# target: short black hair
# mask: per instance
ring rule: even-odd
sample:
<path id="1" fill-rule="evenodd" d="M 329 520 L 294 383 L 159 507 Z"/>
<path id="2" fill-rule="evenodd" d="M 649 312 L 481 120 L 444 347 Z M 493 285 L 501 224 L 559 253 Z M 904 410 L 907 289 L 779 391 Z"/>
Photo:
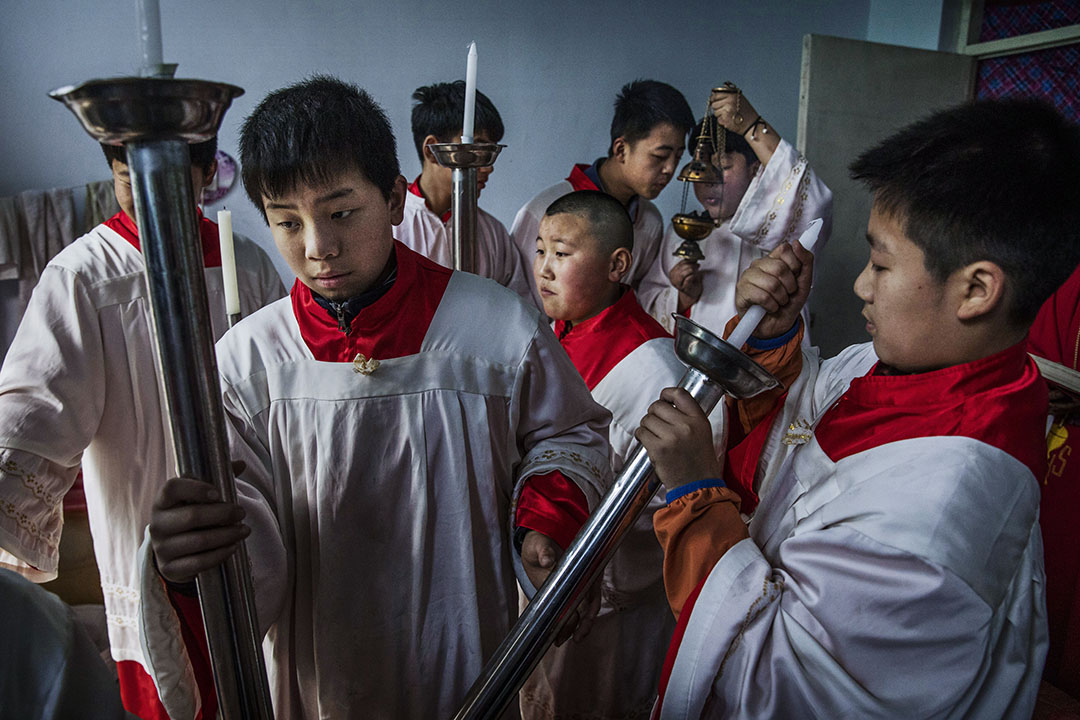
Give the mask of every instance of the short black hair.
<path id="1" fill-rule="evenodd" d="M 906 127 L 858 157 L 850 166 L 851 178 L 865 182 L 873 194 L 876 209 L 898 221 L 907 237 L 923 251 L 927 272 L 943 283 L 953 272 L 973 262 L 988 260 L 1000 266 L 1008 278 L 1009 319 L 1021 326 L 1031 323 L 1041 306 L 1077 267 L 1080 255 L 1080 129 L 1042 100 L 1014 99 L 971 102 L 941 111 Z"/>
<path id="2" fill-rule="evenodd" d="M 744 156 L 748 166 L 758 161 L 758 157 L 744 137 L 721 126 L 714 116 L 710 114 L 697 122 L 688 135 L 687 148 L 691 154 L 695 151 L 699 137 L 704 136 L 705 142 L 704 147 L 707 157 L 711 157 L 715 150 L 712 139 L 715 137 L 719 138 L 719 132 L 724 132 L 724 141 L 725 153 L 736 153 Z"/>
<path id="3" fill-rule="evenodd" d="M 669 84 L 653 80 L 638 79 L 623 86 L 616 98 L 610 132 L 609 157 L 613 152 L 614 141 L 620 137 L 632 144 L 646 137 L 658 124 L 671 124 L 684 135 L 695 125 L 693 113 L 683 94 Z"/>
<path id="4" fill-rule="evenodd" d="M 601 245 L 601 250 L 606 253 L 611 253 L 621 247 L 633 252 L 633 224 L 625 207 L 611 195 L 597 190 L 580 190 L 563 195 L 548 206 L 545 212 L 545 217 L 563 214 L 570 214 L 583 218 L 589 223 L 592 235 Z"/>
<path id="5" fill-rule="evenodd" d="M 217 136 L 199 143 L 192 143 L 188 145 L 191 164 L 195 167 L 200 167 L 204 172 L 208 173 L 211 166 L 215 159 L 217 150 Z M 102 150 L 111 170 L 114 159 L 125 165 L 127 164 L 126 150 L 124 146 L 101 143 Z"/>
<path id="6" fill-rule="evenodd" d="M 330 76 L 318 75 L 269 94 L 243 123 L 240 142 L 240 157 L 244 187 L 250 199 L 263 214 L 263 197 L 279 197 L 292 191 L 299 184 L 321 185 L 340 174 L 354 170 L 361 172 L 388 199 L 400 174 L 394 135 L 387 115 L 368 93 L 354 85 Z"/>
<path id="7" fill-rule="evenodd" d="M 449 142 L 462 131 L 465 100 L 465 81 L 458 81 L 428 85 L 417 88 L 412 95 L 411 129 L 419 160 L 423 163 L 423 140 L 429 135 L 433 135 L 441 142 Z M 485 132 L 493 142 L 500 142 L 504 135 L 504 126 L 500 115 L 491 100 L 483 93 L 476 90 L 474 133 Z"/>

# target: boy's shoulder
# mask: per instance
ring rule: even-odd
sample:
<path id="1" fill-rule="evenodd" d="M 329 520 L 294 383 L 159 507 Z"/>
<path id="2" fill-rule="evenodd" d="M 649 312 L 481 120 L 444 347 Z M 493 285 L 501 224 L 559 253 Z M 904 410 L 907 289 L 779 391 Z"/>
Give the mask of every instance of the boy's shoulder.
<path id="1" fill-rule="evenodd" d="M 268 304 L 242 319 L 222 336 L 215 346 L 219 372 L 231 382 L 258 372 L 270 365 L 302 357 L 304 347 L 293 312 L 291 295 L 286 296 Z"/>
<path id="2" fill-rule="evenodd" d="M 573 191 L 573 185 L 567 180 L 562 180 L 540 191 L 522 207 L 521 212 L 527 212 L 538 217 L 543 215 L 547 208 L 553 202 L 559 198 Z"/>
<path id="3" fill-rule="evenodd" d="M 423 350 L 447 350 L 485 358 L 502 364 L 516 365 L 533 341 L 542 325 L 539 312 L 534 306 L 525 303 L 519 295 L 490 279 L 469 273 L 452 271 L 451 276 L 423 344 Z"/>
<path id="4" fill-rule="evenodd" d="M 141 253 L 126 240 L 110 228 L 102 224 L 95 227 L 71 243 L 49 261 L 48 266 L 59 268 L 78 275 L 84 284 L 91 285 L 145 271 Z"/>

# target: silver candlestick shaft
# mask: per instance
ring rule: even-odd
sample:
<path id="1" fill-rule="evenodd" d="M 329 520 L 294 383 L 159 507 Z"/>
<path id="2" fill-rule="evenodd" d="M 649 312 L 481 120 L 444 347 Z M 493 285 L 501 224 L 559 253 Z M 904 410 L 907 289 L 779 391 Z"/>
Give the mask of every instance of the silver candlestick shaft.
<path id="1" fill-rule="evenodd" d="M 428 145 L 439 164 L 452 169 L 451 234 L 451 252 L 454 269 L 473 273 L 477 272 L 478 263 L 477 256 L 476 223 L 478 211 L 478 169 L 493 165 L 504 145 L 492 143 L 436 143 Z"/>
<path id="2" fill-rule="evenodd" d="M 455 716 L 455 720 L 494 720 L 513 699 L 589 587 L 599 576 L 624 535 L 640 515 L 659 486 L 652 464 L 644 447 L 636 443 L 627 463 L 558 564 L 484 668 Z M 676 353 L 688 367 L 678 386 L 688 391 L 708 414 L 726 393 L 738 398 L 749 397 L 779 385 L 774 377 L 743 354 L 688 318 L 676 316 Z"/>
<path id="3" fill-rule="evenodd" d="M 163 381 L 179 475 L 211 480 L 225 501 L 236 502 L 236 491 L 226 445 L 225 422 L 209 320 L 209 311 L 190 174 L 189 142 L 202 142 L 215 136 L 230 101 L 244 91 L 236 86 L 203 81 L 150 78 L 126 78 L 94 81 L 54 91 L 51 96 L 69 106 L 95 140 L 126 147 L 141 246 L 145 261 L 156 350 Z M 227 720 L 269 719 L 273 716 L 245 546 L 219 568 L 199 574 L 197 584 L 221 714 Z"/>

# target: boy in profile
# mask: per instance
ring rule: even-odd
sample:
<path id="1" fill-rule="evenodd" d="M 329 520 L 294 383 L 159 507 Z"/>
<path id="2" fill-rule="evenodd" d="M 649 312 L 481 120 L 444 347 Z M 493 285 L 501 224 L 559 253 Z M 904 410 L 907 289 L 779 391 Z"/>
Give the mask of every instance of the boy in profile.
<path id="1" fill-rule="evenodd" d="M 527 268 L 531 266 L 540 222 L 548 206 L 556 199 L 573 190 L 599 190 L 612 195 L 625 207 L 631 218 L 634 230 L 633 260 L 624 281 L 635 289 L 656 259 L 662 239 L 664 220 L 651 200 L 657 197 L 677 171 L 687 134 L 694 125 L 693 113 L 682 94 L 671 85 L 653 80 L 637 80 L 624 85 L 615 101 L 608 154 L 590 165 L 578 164 L 573 167 L 568 178 L 542 191 L 519 210 L 511 230 L 511 236 Z M 533 299 L 539 309 L 543 305 L 533 278 L 530 278 Z"/>
<path id="2" fill-rule="evenodd" d="M 665 554 L 665 585 L 679 622 L 669 656 L 671 674 L 662 681 L 659 717 L 798 717 L 811 707 L 821 716 L 1031 718 L 1046 652 L 1047 636 L 1038 482 L 1046 470 L 1047 389 L 1027 351 L 1027 332 L 1040 307 L 1080 261 L 1080 180 L 1072 170 L 1080 160 L 1080 131 L 1047 106 L 1033 101 L 975 102 L 939 112 L 900 131 L 857 159 L 851 170 L 874 194 L 868 226 L 869 262 L 855 282 L 872 342 L 851 347 L 822 363 L 815 349 L 799 350 L 799 312 L 809 290 L 813 258 L 799 247 L 783 245 L 749 267 L 735 293 L 740 312 L 757 303 L 768 312 L 748 346 L 750 354 L 788 385 L 786 395 L 753 398 L 730 412 L 749 433 L 746 466 L 732 468 L 727 481 L 752 483 L 761 500 L 747 528 L 706 439 L 707 421 L 686 393 L 666 389 L 638 430 L 668 491 L 669 505 L 653 517 Z"/>
<path id="3" fill-rule="evenodd" d="M 289 297 L 263 309 L 228 332 L 217 348 L 232 457 L 246 464 L 236 483 L 244 507 L 217 502 L 201 480 L 173 478 L 158 498 L 149 534 L 158 569 L 175 593 L 200 571 L 217 566 L 247 535 L 261 625 L 269 630 L 268 666 L 276 714 L 282 717 L 429 718 L 451 716 L 517 616 L 516 566 L 532 584 L 541 584 L 608 484 L 606 414 L 592 399 L 543 318 L 512 292 L 485 278 L 441 267 L 394 240 L 391 228 L 401 222 L 408 183 L 399 173 L 393 135 L 386 115 L 368 94 L 335 78 L 317 77 L 269 94 L 245 122 L 240 146 L 245 190 L 264 213 L 278 248 L 298 277 Z M 147 617 L 172 617 L 158 577 L 147 574 Z M 176 685 L 165 704 L 182 717 L 191 708 L 192 688 Z M 158 678 L 183 677 L 184 661 L 165 649 Z"/>
<path id="4" fill-rule="evenodd" d="M 756 112 L 746 96 L 733 91 L 713 92 L 713 113 L 696 125 L 687 145 L 692 153 L 702 135 L 712 164 L 723 177 L 723 184 L 691 183 L 696 197 L 718 227 L 698 244 L 706 257 L 698 263 L 674 255 L 683 241 L 669 224 L 656 261 L 637 289 L 640 304 L 670 332 L 674 329 L 673 313 L 684 315 L 717 333 L 735 312 L 734 298 L 736 282 L 752 261 L 765 255 L 781 243 L 791 242 L 812 219 L 822 218 L 825 222 L 815 250 L 819 258 L 831 226 L 831 193 L 810 168 L 805 158 Z M 725 153 L 719 154 L 712 141 L 723 132 Z M 804 307 L 804 326 L 810 315 Z"/>
<path id="5" fill-rule="evenodd" d="M 632 290 L 620 281 L 632 264 L 633 226 L 625 209 L 614 197 L 594 189 L 571 192 L 549 205 L 540 223 L 533 269 L 546 315 L 554 320 L 555 333 L 597 402 L 613 413 L 609 433 L 613 472 L 621 471 L 634 442 L 633 432 L 648 408 L 664 388 L 678 383 L 686 369 L 675 355 L 672 337 L 640 307 Z M 675 624 L 664 595 L 662 571 L 663 554 L 652 530 L 651 513 L 660 505 L 654 502 L 641 516 L 607 566 L 601 583 L 602 609 L 586 639 L 550 649 L 523 688 L 520 698 L 524 718 L 647 718 L 653 705 L 663 653 Z"/>
<path id="6" fill-rule="evenodd" d="M 408 186 L 402 223 L 395 228 L 394 237 L 411 249 L 446 267 L 453 267 L 450 229 L 452 193 L 452 170 L 439 164 L 428 146 L 434 143 L 461 142 L 465 89 L 464 81 L 419 87 L 414 93 L 411 121 L 414 143 L 422 165 L 421 175 Z M 526 269 L 503 224 L 484 210 L 477 208 L 476 227 L 477 259 L 476 274 L 490 278 L 528 299 L 530 292 Z M 475 143 L 497 143 L 503 138 L 504 126 L 497 110 L 486 94 L 477 91 L 475 105 Z M 478 169 L 478 194 L 485 186 L 494 166 Z"/>
<path id="7" fill-rule="evenodd" d="M 127 711 L 147 720 L 168 718 L 147 672 L 138 629 L 139 586 L 136 555 L 158 491 L 174 470 L 175 458 L 155 356 L 148 296 L 130 178 L 123 147 L 103 145 L 120 211 L 60 252 L 45 268 L 0 371 L 0 508 L 0 564 L 41 583 L 53 579 L 57 574 L 58 544 L 63 526 L 62 500 L 81 469 L 87 510 L 106 609 L 111 653 L 116 662 L 122 698 Z M 242 313 L 249 314 L 284 295 L 282 283 L 268 256 L 250 240 L 236 236 L 237 271 Z M 227 328 L 217 225 L 198 212 L 198 223 L 214 338 L 219 338 Z M 216 171 L 216 139 L 190 146 L 192 194 L 196 201 Z"/>

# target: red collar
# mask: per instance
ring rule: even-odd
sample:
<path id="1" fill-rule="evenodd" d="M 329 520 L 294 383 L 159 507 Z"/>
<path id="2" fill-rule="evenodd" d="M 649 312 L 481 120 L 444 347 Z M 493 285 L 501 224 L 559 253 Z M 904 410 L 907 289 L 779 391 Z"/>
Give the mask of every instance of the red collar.
<path id="1" fill-rule="evenodd" d="M 425 258 L 395 240 L 394 247 L 397 264 L 397 277 L 392 286 L 382 297 L 360 311 L 352 321 L 348 336 L 338 329 L 337 321 L 315 301 L 310 289 L 297 279 L 291 291 L 292 304 L 302 337 L 317 360 L 327 362 L 352 362 L 358 354 L 381 360 L 411 355 L 418 352 L 453 272 Z"/>
<path id="2" fill-rule="evenodd" d="M 601 189 L 586 175 L 585 171 L 591 166 L 587 164 L 575 164 L 570 174 L 566 179 L 571 185 L 574 191 L 587 190 L 593 190 L 600 191 Z"/>
<path id="3" fill-rule="evenodd" d="M 1029 351 L 1035 354 L 1074 369 L 1080 369 L 1080 267 L 1078 267 L 1059 289 L 1042 306 L 1029 332 Z"/>
<path id="4" fill-rule="evenodd" d="M 221 267 L 220 244 L 217 225 L 203 215 L 201 209 L 197 209 L 197 215 L 204 267 Z M 141 252 L 141 248 L 136 223 L 122 210 L 114 216 L 104 221 L 104 225 L 115 231 L 131 244 L 135 249 Z"/>
<path id="5" fill-rule="evenodd" d="M 633 291 L 628 286 L 622 286 L 623 292 L 618 301 L 595 316 L 574 326 L 567 333 L 565 321 L 555 321 L 555 332 L 564 348 L 591 391 L 611 370 L 629 354 L 643 343 L 653 339 L 671 337 L 658 322 L 646 313 L 639 304 Z"/>
<path id="6" fill-rule="evenodd" d="M 422 175 L 416 178 L 408 187 L 408 191 L 414 195 L 424 199 L 425 201 L 425 206 L 430 210 L 430 206 L 427 202 L 426 197 L 424 196 L 419 183 Z M 439 217 L 444 224 L 450 220 L 452 211 L 448 210 Z"/>
<path id="7" fill-rule="evenodd" d="M 1026 354 L 1026 343 L 1022 342 L 995 354 L 975 361 L 934 371 L 909 375 L 886 376 L 869 373 L 852 381 L 847 391 L 825 414 L 815 431 L 819 444 L 833 461 L 887 443 L 907 439 L 938 436 L 960 436 L 976 439 L 1003 450 L 1027 465 L 1038 479 L 1044 476 L 1046 462 L 1045 421 L 1047 410 L 1047 391 L 1035 364 Z"/>

